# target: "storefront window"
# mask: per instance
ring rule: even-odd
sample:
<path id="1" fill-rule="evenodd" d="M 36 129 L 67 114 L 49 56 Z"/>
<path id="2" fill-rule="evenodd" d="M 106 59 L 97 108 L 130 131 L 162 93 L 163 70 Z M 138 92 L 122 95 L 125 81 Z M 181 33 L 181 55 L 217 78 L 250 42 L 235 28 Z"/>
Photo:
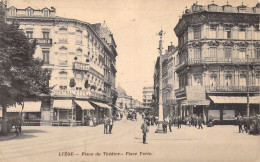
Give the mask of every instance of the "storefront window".
<path id="1" fill-rule="evenodd" d="M 59 118 L 60 120 L 64 120 L 68 119 L 67 116 L 68 118 L 67 114 L 67 110 L 59 110 Z"/>

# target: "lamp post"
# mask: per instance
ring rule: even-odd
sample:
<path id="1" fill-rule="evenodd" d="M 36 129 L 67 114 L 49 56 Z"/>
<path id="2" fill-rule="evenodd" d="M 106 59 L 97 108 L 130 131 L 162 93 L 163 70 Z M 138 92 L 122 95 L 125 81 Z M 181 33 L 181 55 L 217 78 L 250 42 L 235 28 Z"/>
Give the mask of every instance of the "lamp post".
<path id="1" fill-rule="evenodd" d="M 250 113 L 249 110 L 250 112 L 249 98 L 249 56 L 247 53 L 247 79 L 246 83 L 247 87 L 247 116 L 248 118 Z"/>
<path id="2" fill-rule="evenodd" d="M 159 49 L 158 47 L 160 55 L 159 70 L 159 100 L 158 107 L 159 105 L 158 118 L 158 126 L 155 132 L 156 133 L 163 133 L 162 123 L 163 121 L 163 111 L 162 94 L 162 36 L 165 34 L 163 30 L 161 28 L 161 30 L 158 35 L 160 36 L 159 45 Z"/>

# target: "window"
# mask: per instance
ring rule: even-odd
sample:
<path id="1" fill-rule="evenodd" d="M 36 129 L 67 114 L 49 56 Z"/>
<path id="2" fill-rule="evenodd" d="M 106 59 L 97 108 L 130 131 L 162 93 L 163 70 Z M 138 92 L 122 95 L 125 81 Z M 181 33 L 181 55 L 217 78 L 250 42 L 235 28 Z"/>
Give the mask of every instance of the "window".
<path id="1" fill-rule="evenodd" d="M 78 30 L 76 32 L 76 44 L 82 44 L 82 31 Z"/>
<path id="2" fill-rule="evenodd" d="M 67 89 L 67 82 L 68 84 L 67 79 L 67 72 L 60 72 L 59 75 L 59 79 L 60 89 L 63 89 L 61 90 L 66 89 Z"/>
<path id="3" fill-rule="evenodd" d="M 241 40 L 246 39 L 246 29 L 239 29 L 239 39 L 243 39 Z"/>
<path id="4" fill-rule="evenodd" d="M 201 58 L 201 48 L 194 48 L 194 58 L 197 59 Z"/>
<path id="5" fill-rule="evenodd" d="M 44 17 L 49 17 L 49 11 L 48 10 L 44 10 Z"/>
<path id="6" fill-rule="evenodd" d="M 49 64 L 49 50 L 44 50 L 42 51 L 43 57 L 43 63 L 45 64 Z"/>
<path id="7" fill-rule="evenodd" d="M 60 51 L 59 56 L 59 65 L 67 65 L 67 48 L 63 47 L 61 47 L 59 53 Z"/>
<path id="8" fill-rule="evenodd" d="M 215 26 L 211 26 L 210 29 L 209 34 L 209 38 L 217 38 L 217 27 Z"/>
<path id="9" fill-rule="evenodd" d="M 33 39 L 33 31 L 26 31 L 26 36 L 31 39 L 32 37 Z"/>
<path id="10" fill-rule="evenodd" d="M 260 48 L 256 48 L 255 51 L 255 56 L 256 58 L 260 59 Z"/>
<path id="11" fill-rule="evenodd" d="M 216 74 L 212 74 L 210 77 L 210 85 L 212 86 L 216 86 L 217 84 L 217 75 Z"/>
<path id="12" fill-rule="evenodd" d="M 230 86 L 228 85 L 232 85 L 232 75 L 228 74 L 230 75 L 226 75 L 225 80 L 225 85 Z"/>
<path id="13" fill-rule="evenodd" d="M 43 38 L 45 39 L 49 39 L 49 32 L 43 32 Z"/>
<path id="14" fill-rule="evenodd" d="M 30 9 L 26 11 L 27 15 L 28 16 L 32 16 L 33 12 L 34 11 Z"/>
<path id="15" fill-rule="evenodd" d="M 215 47 L 211 47 L 210 49 L 210 53 L 209 57 L 214 58 L 218 57 L 217 56 L 217 48 Z"/>
<path id="16" fill-rule="evenodd" d="M 200 39 L 201 37 L 201 28 L 199 27 L 194 27 L 193 29 L 194 35 L 194 39 Z"/>
<path id="17" fill-rule="evenodd" d="M 202 85 L 202 75 L 194 75 L 194 86 L 198 86 Z"/>
<path id="18" fill-rule="evenodd" d="M 63 28 L 62 27 L 59 31 L 59 41 L 62 42 L 67 42 L 67 29 Z"/>
<path id="19" fill-rule="evenodd" d="M 255 37 L 254 35 L 255 39 L 255 40 L 259 40 L 260 38 L 260 28 L 258 27 L 259 28 L 255 28 L 255 35 L 254 33 Z"/>
<path id="20" fill-rule="evenodd" d="M 225 58 L 232 58 L 232 48 L 225 48 Z"/>
<path id="21" fill-rule="evenodd" d="M 67 120 L 68 118 L 67 110 L 65 110 L 59 109 L 59 120 Z"/>
<path id="22" fill-rule="evenodd" d="M 224 38 L 227 39 L 231 39 L 231 28 L 225 28 L 224 34 Z"/>
<path id="23" fill-rule="evenodd" d="M 240 48 L 239 51 L 239 58 L 241 59 L 245 59 L 246 57 L 246 49 L 244 48 Z"/>
<path id="24" fill-rule="evenodd" d="M 15 16 L 16 14 L 16 9 L 11 9 L 11 16 Z"/>
<path id="25" fill-rule="evenodd" d="M 239 85 L 242 86 L 246 86 L 246 75 L 245 74 L 241 74 L 240 76 Z"/>
<path id="26" fill-rule="evenodd" d="M 76 89 L 78 90 L 82 90 L 82 80 L 83 82 L 81 73 L 77 73 L 75 74 L 76 82 L 76 87 L 77 85 Z"/>
<path id="27" fill-rule="evenodd" d="M 77 59 L 80 63 L 82 60 L 82 50 L 81 49 L 77 49 L 77 51 L 76 51 L 78 59 Z"/>
<path id="28" fill-rule="evenodd" d="M 257 74 L 256 75 L 256 80 L 255 84 L 256 86 L 260 86 L 260 73 L 259 73 Z"/>

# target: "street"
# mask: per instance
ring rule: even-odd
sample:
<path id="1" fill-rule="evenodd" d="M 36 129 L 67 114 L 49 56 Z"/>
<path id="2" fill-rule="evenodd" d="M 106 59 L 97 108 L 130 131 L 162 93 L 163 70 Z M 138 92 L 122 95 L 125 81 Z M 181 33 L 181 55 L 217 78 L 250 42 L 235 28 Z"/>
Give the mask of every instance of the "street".
<path id="1" fill-rule="evenodd" d="M 21 136 L 0 141 L 1 147 L 0 161 L 111 161 L 175 161 L 251 161 L 260 161 L 260 140 L 259 136 L 254 136 L 243 133 L 238 133 L 238 126 L 216 126 L 209 128 L 205 127 L 201 130 L 183 125 L 181 130 L 173 126 L 173 131 L 166 134 L 155 134 L 156 126 L 149 126 L 150 131 L 147 135 L 147 140 L 148 144 L 142 144 L 142 135 L 140 127 L 142 122 L 140 115 L 138 121 L 132 121 L 124 119 L 121 121 L 116 121 L 111 134 L 103 134 L 103 125 L 96 127 L 87 127 L 83 126 L 75 127 L 53 127 L 49 126 L 33 127 L 23 127 L 23 132 Z"/>

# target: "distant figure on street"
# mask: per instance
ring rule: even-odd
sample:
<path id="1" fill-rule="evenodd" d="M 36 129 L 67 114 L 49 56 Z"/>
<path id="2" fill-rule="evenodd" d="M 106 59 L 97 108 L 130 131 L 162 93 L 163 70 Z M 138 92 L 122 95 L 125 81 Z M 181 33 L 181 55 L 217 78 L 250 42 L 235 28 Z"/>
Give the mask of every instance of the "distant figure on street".
<path id="1" fill-rule="evenodd" d="M 199 125 L 198 129 L 201 129 L 199 128 L 203 129 L 202 124 L 202 118 L 200 116 L 198 119 L 198 125 Z"/>
<path id="2" fill-rule="evenodd" d="M 166 133 L 167 133 L 167 124 L 168 124 L 165 118 L 163 120 L 163 124 L 162 122 L 163 126 L 163 132 Z"/>
<path id="3" fill-rule="evenodd" d="M 113 117 L 110 117 L 109 122 L 109 134 L 112 134 L 112 129 L 113 127 L 114 121 Z"/>
<path id="4" fill-rule="evenodd" d="M 110 119 L 109 118 L 105 116 L 104 119 L 104 134 L 107 134 L 108 132 L 108 127 L 110 123 Z"/>
<path id="5" fill-rule="evenodd" d="M 173 121 L 171 120 L 173 120 L 171 115 L 169 119 L 169 125 L 168 123 L 169 127 L 169 131 L 172 132 L 171 126 L 172 126 Z"/>
<path id="6" fill-rule="evenodd" d="M 178 129 L 181 129 L 182 120 L 180 116 L 178 116 L 178 122 L 177 120 Z"/>
<path id="7" fill-rule="evenodd" d="M 143 135 L 143 144 L 147 144 L 146 139 L 146 133 L 150 132 L 149 131 L 147 124 L 147 122 L 148 122 L 145 118 L 144 123 L 142 123 L 141 127 Z"/>
<path id="8" fill-rule="evenodd" d="M 240 113 L 237 117 L 237 119 L 239 127 L 239 133 L 241 133 L 242 132 L 243 134 L 242 123 L 243 123 L 242 118 L 242 116 L 240 116 Z"/>
<path id="9" fill-rule="evenodd" d="M 194 120 L 194 126 L 197 127 L 198 123 L 198 117 L 199 116 L 195 115 Z"/>

